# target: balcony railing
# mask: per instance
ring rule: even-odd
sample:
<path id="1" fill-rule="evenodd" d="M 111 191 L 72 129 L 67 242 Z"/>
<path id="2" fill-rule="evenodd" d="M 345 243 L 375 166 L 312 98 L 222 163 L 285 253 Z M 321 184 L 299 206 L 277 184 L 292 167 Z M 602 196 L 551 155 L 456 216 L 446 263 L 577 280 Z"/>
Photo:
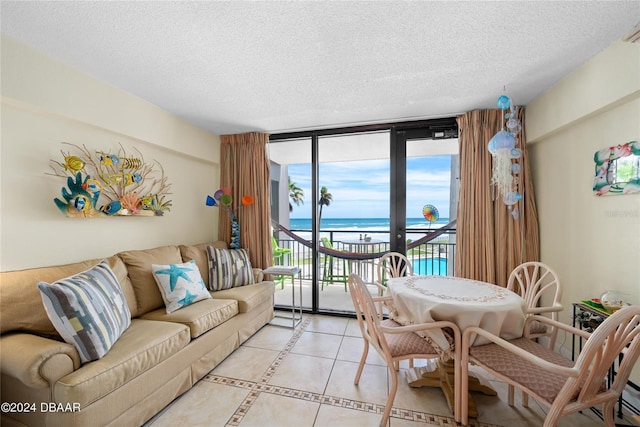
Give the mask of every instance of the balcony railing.
<path id="1" fill-rule="evenodd" d="M 431 240 L 416 245 L 408 244 L 407 256 L 411 263 L 415 274 L 453 276 L 453 271 L 456 252 L 455 236 L 456 232 L 455 228 L 450 228 Z M 390 250 L 390 243 L 377 236 L 389 236 L 389 230 L 367 230 L 367 235 L 373 236 L 372 240 L 362 245 L 360 238 L 363 234 L 359 231 L 339 230 L 322 230 L 319 236 L 328 238 L 334 249 L 348 253 L 348 260 L 352 263 L 361 262 L 365 269 L 372 282 L 375 273 L 374 268 L 376 260 L 371 258 L 370 254 L 385 253 Z M 285 259 L 277 261 L 286 265 L 295 265 L 301 268 L 301 276 L 303 280 L 312 280 L 312 252 L 310 247 L 292 238 L 277 239 L 278 246 L 291 249 L 291 254 L 285 255 Z M 332 262 L 330 274 L 334 276 L 345 275 L 343 262 Z M 319 273 L 319 280 L 323 280 L 323 274 L 327 273 L 324 268 L 324 260 L 327 255 L 321 254 Z M 299 235 L 309 234 L 310 230 L 289 230 Z M 412 230 L 410 235 L 416 235 L 421 232 L 427 233 L 435 230 Z M 362 253 L 363 257 L 359 259 L 355 253 Z M 333 256 L 340 259 L 339 254 Z"/>

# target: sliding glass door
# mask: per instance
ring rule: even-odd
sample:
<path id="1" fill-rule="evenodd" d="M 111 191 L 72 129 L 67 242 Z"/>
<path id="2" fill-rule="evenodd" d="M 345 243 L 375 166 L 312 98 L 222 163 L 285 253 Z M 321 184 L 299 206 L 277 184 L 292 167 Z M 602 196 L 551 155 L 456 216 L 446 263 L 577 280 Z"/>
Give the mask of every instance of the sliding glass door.
<path id="1" fill-rule="evenodd" d="M 424 275 L 453 275 L 455 252 L 455 230 L 450 230 L 423 243 L 419 243 L 424 237 L 446 227 L 455 220 L 458 200 L 458 139 L 407 139 L 406 146 L 406 240 L 407 244 L 406 253 L 411 262 L 414 273 Z"/>
<path id="2" fill-rule="evenodd" d="M 299 266 L 302 279 L 302 307 L 306 310 L 313 310 L 313 297 L 317 266 L 315 260 L 314 218 L 316 206 L 313 188 L 312 155 L 312 136 L 304 136 L 288 139 L 269 144 L 271 192 L 271 212 L 273 235 L 272 243 L 274 254 L 273 264 Z M 275 305 L 284 307 L 292 305 L 292 281 L 284 276 L 275 278 L 276 284 Z"/>
<path id="3" fill-rule="evenodd" d="M 374 282 L 375 255 L 389 251 L 389 235 L 390 153 L 389 130 L 368 132 L 318 136 L 318 226 L 320 240 L 319 269 L 320 290 L 318 304 L 320 310 L 352 311 L 353 305 L 347 290 L 347 278 L 350 273 L 357 273 L 366 282 Z"/>
<path id="4" fill-rule="evenodd" d="M 435 181 L 444 181 L 444 174 L 427 170 L 438 162 L 442 164 L 451 158 L 437 159 L 435 164 L 429 153 L 435 134 L 445 127 L 449 137 L 456 132 L 455 120 L 447 120 L 362 128 L 314 131 L 292 134 L 272 135 L 270 144 L 272 217 L 274 224 L 274 248 L 279 255 L 273 263 L 296 265 L 301 268 L 303 280 L 303 309 L 315 312 L 347 313 L 354 311 L 346 285 L 349 273 L 357 273 L 368 283 L 375 281 L 376 258 L 389 251 L 407 252 L 407 248 L 425 256 L 428 252 L 425 248 L 411 249 L 412 241 L 436 224 L 425 219 L 422 208 L 428 204 L 436 204 L 449 217 L 449 206 L 444 207 L 440 195 L 448 190 L 441 188 L 432 189 Z M 291 306 L 290 281 L 277 279 L 276 306 Z"/>

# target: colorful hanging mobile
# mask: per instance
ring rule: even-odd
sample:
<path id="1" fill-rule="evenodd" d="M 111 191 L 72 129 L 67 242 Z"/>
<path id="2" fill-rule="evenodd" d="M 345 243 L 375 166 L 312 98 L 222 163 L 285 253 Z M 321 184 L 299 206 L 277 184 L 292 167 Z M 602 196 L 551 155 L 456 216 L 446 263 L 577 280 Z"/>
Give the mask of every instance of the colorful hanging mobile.
<path id="1" fill-rule="evenodd" d="M 518 190 L 518 175 L 521 169 L 520 165 L 516 162 L 522 155 L 522 150 L 517 148 L 518 136 L 522 128 L 520 122 L 517 117 L 517 107 L 512 104 L 511 100 L 507 95 L 503 94 L 498 98 L 497 103 L 499 108 L 504 111 L 504 118 L 501 130 L 492 137 L 488 144 L 488 150 L 491 154 L 493 158 L 491 184 L 495 189 L 497 196 L 502 196 L 502 200 L 508 207 L 513 218 L 516 219 L 520 217 L 517 204 L 522 199 L 522 195 Z M 505 120 L 508 131 L 504 129 L 505 125 Z"/>

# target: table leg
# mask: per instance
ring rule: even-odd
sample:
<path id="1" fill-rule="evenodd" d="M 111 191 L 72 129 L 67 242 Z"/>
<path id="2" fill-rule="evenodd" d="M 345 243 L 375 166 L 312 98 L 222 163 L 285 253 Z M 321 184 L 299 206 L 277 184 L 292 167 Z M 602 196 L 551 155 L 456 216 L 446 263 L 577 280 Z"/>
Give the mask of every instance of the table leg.
<path id="1" fill-rule="evenodd" d="M 302 321 L 302 273 L 300 272 L 298 273 L 299 283 L 299 315 L 296 322 L 295 311 L 295 304 L 294 307 L 294 329 L 297 324 L 298 323 Z M 292 284 L 293 287 L 296 284 Z"/>
<path id="2" fill-rule="evenodd" d="M 451 412 L 454 413 L 455 401 L 454 397 L 455 393 L 454 368 L 454 362 L 445 362 L 435 359 L 427 360 L 427 367 L 412 368 L 407 371 L 407 378 L 408 382 L 411 387 L 420 387 L 424 386 L 433 387 L 439 387 L 444 394 Z M 479 379 L 473 376 L 469 375 L 469 391 L 477 391 L 490 396 L 496 396 L 497 392 L 490 387 L 480 383 Z M 468 409 L 469 417 L 477 418 L 478 414 L 477 409 L 470 393 L 468 399 Z"/>
<path id="3" fill-rule="evenodd" d="M 288 274 L 292 279 L 292 311 L 291 316 L 274 314 L 274 318 L 289 319 L 293 322 L 292 323 L 291 329 L 295 329 L 297 325 L 301 322 L 302 318 L 302 277 L 300 273 L 297 273 L 299 278 L 299 306 L 296 306 L 295 299 L 296 299 L 295 284 L 295 274 Z M 273 321 L 269 323 L 274 326 L 289 327 Z M 298 308 L 298 314 L 296 312 Z"/>

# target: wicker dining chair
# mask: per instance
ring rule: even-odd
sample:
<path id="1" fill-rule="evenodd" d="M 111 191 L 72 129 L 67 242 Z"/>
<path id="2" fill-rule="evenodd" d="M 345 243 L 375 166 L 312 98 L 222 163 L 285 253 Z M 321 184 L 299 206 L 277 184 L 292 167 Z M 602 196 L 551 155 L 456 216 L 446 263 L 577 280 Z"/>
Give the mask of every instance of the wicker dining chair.
<path id="1" fill-rule="evenodd" d="M 414 274 L 413 272 L 411 263 L 406 256 L 398 252 L 388 252 L 379 259 L 377 265 L 377 283 L 383 286 L 386 286 L 386 281 L 390 278 L 400 277 Z"/>
<path id="2" fill-rule="evenodd" d="M 374 348 L 386 363 L 391 381 L 390 389 L 380 425 L 385 427 L 388 423 L 398 385 L 398 371 L 396 367 L 401 360 L 414 359 L 429 359 L 438 358 L 439 354 L 433 346 L 415 332 L 436 329 L 443 330 L 449 336 L 454 349 L 454 354 L 457 359 L 460 346 L 460 331 L 454 323 L 446 321 L 442 321 L 402 326 L 391 319 L 381 320 L 375 304 L 378 301 L 391 298 L 390 296 L 384 297 L 373 297 L 362 279 L 357 274 L 350 274 L 348 284 L 360 329 L 364 340 L 364 348 L 353 384 L 358 385 L 363 370 L 370 346 Z M 455 408 L 456 420 L 460 419 L 460 406 L 456 400 Z M 457 386 L 459 375 L 459 364 L 456 364 L 454 374 L 455 381 Z"/>
<path id="3" fill-rule="evenodd" d="M 379 259 L 377 263 L 377 272 L 376 279 L 374 283 L 378 289 L 378 296 L 380 297 L 384 296 L 386 289 L 386 285 L 389 278 L 404 277 L 402 276 L 414 275 L 411 263 L 406 256 L 398 252 L 388 252 Z M 383 307 L 387 306 L 381 302 L 378 302 L 380 315 L 383 313 Z"/>
<path id="4" fill-rule="evenodd" d="M 496 377 L 520 389 L 548 408 L 544 427 L 556 426 L 560 417 L 603 404 L 602 413 L 606 427 L 614 427 L 614 407 L 622 393 L 631 372 L 640 354 L 640 306 L 626 306 L 610 316 L 591 334 L 587 332 L 542 316 L 536 315 L 527 318 L 525 325 L 525 337 L 507 341 L 478 327 L 465 328 L 462 338 L 459 400 L 462 412 L 462 424 L 468 425 L 467 401 L 468 395 L 468 370 L 469 362 L 478 365 Z M 534 319 L 587 340 L 575 362 L 530 338 L 527 327 Z M 489 340 L 491 344 L 470 347 L 470 339 L 475 333 Z M 606 380 L 611 368 L 615 363 L 617 367 L 611 386 L 606 388 Z M 509 392 L 508 403 L 513 407 L 513 394 Z"/>
<path id="5" fill-rule="evenodd" d="M 518 294 L 527 302 L 527 316 L 542 314 L 548 315 L 552 319 L 558 322 L 558 313 L 564 309 L 560 302 L 562 291 L 560 281 L 556 273 L 547 265 L 541 262 L 533 261 L 520 264 L 510 274 L 506 288 Z M 558 329 L 533 320 L 529 326 L 529 337 L 533 339 L 548 337 L 548 349 L 554 349 Z M 528 404 L 528 396 L 523 391 L 522 398 L 524 404 Z M 509 384 L 509 395 L 514 394 L 514 387 Z"/>
<path id="6" fill-rule="evenodd" d="M 560 281 L 556 273 L 546 264 L 534 261 L 521 264 L 512 271 L 508 279 L 507 288 L 521 296 L 527 302 L 527 316 L 542 314 L 550 314 L 551 319 L 558 321 L 558 313 L 562 311 L 563 307 L 560 302 L 562 295 Z M 556 339 L 557 329 L 535 321 L 530 324 L 530 338 L 549 337 L 549 348 L 553 349 Z"/>

